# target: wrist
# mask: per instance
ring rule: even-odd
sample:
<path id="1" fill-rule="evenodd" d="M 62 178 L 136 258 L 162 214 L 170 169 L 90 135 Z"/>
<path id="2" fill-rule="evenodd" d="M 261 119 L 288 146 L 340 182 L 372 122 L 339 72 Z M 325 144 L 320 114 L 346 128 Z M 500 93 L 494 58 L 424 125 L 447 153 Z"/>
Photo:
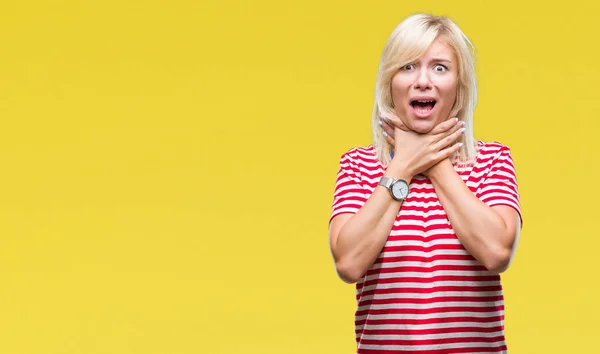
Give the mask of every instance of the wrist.
<path id="1" fill-rule="evenodd" d="M 391 177 L 395 179 L 403 179 L 409 183 L 414 176 L 414 174 L 406 162 L 393 159 L 388 167 L 384 173 L 384 177 Z"/>
<path id="2" fill-rule="evenodd" d="M 449 159 L 444 159 L 435 165 L 430 168 L 427 174 L 427 175 L 432 181 L 438 180 L 444 176 L 447 172 L 451 170 L 453 171 L 453 167 L 452 164 Z"/>

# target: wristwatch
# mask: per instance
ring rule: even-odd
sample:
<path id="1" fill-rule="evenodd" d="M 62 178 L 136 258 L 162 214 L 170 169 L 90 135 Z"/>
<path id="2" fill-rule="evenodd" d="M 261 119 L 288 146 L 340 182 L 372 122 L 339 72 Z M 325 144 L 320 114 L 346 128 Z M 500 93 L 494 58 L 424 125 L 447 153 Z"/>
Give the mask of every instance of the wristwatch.
<path id="1" fill-rule="evenodd" d="M 409 191 L 409 184 L 403 179 L 399 179 L 397 180 L 390 177 L 382 177 L 379 182 L 378 185 L 382 186 L 390 190 L 391 195 L 394 200 L 401 201 L 405 200 L 407 198 Z"/>

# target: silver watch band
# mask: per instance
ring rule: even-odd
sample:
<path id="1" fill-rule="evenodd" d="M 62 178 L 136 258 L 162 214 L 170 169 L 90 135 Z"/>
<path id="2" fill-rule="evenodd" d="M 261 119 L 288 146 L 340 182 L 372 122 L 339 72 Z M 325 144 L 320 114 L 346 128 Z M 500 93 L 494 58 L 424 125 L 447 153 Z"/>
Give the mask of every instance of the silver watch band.
<path id="1" fill-rule="evenodd" d="M 378 184 L 385 187 L 389 189 L 394 182 L 396 180 L 390 177 L 382 177 L 379 182 Z"/>

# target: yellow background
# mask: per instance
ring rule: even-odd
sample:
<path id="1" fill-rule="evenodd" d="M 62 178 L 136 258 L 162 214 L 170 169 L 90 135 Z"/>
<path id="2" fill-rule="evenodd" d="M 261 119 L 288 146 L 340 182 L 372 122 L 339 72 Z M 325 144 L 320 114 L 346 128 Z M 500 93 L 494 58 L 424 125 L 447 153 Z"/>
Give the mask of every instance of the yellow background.
<path id="1" fill-rule="evenodd" d="M 511 353 L 598 353 L 599 314 L 598 162 L 599 140 L 598 87 L 600 76 L 597 18 L 600 6 L 592 1 L 547 2 L 361 1 L 70 1 L 58 1 L 4 1 L 0 7 L 0 354 L 150 353 L 265 353 L 352 353 L 355 347 L 353 333 L 354 287 L 341 282 L 335 274 L 327 243 L 327 225 L 339 156 L 353 146 L 370 144 L 370 118 L 378 59 L 388 35 L 402 18 L 418 10 L 451 16 L 472 39 L 479 52 L 480 101 L 476 113 L 476 137 L 499 141 L 511 147 L 517 167 L 525 223 L 517 258 L 504 277 L 506 301 L 506 334 Z"/>

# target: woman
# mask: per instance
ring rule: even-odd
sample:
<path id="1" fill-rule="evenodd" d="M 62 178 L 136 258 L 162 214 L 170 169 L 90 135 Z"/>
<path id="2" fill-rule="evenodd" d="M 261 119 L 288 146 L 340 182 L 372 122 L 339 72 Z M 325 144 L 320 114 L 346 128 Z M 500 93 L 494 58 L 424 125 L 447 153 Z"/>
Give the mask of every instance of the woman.
<path id="1" fill-rule="evenodd" d="M 352 149 L 342 155 L 335 189 L 329 230 L 330 246 L 338 274 L 345 282 L 356 283 L 357 309 L 355 315 L 355 327 L 358 353 L 467 353 L 484 352 L 505 353 L 507 349 L 504 333 L 504 305 L 500 274 L 507 269 L 514 255 L 522 222 L 515 170 L 509 147 L 496 142 L 484 142 L 473 138 L 473 114 L 477 97 L 472 45 L 456 24 L 448 18 L 419 14 L 405 19 L 392 33 L 383 51 L 376 83 L 376 95 L 373 116 L 374 144 Z"/>

